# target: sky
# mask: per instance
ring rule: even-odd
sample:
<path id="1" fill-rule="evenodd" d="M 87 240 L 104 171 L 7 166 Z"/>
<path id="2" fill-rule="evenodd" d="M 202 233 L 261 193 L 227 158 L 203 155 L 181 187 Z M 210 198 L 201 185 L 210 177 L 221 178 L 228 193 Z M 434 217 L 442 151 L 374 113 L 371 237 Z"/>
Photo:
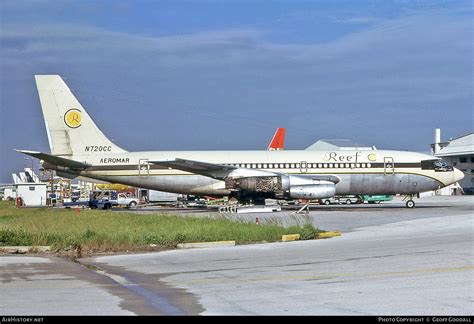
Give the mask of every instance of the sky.
<path id="1" fill-rule="evenodd" d="M 277 127 L 286 127 L 286 149 L 303 149 L 320 139 L 350 139 L 362 145 L 374 145 L 378 148 L 427 152 L 433 140 L 434 128 L 440 128 L 443 140 L 473 132 L 473 9 L 471 1 L 373 0 L 369 1 L 237 0 L 218 1 L 84 0 L 2 0 L 0 4 L 0 182 L 11 182 L 11 175 L 32 163 L 13 149 L 26 149 L 50 152 L 34 79 L 34 74 L 60 74 L 104 133 L 126 150 L 258 150 L 266 148 Z"/>

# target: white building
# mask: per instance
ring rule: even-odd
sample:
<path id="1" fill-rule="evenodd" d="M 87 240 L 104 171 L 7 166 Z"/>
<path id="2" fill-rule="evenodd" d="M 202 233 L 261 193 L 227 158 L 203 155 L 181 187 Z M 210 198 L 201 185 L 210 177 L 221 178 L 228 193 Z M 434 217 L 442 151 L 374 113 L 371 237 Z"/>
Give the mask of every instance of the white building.
<path id="1" fill-rule="evenodd" d="M 0 191 L 4 191 L 2 193 L 2 199 L 5 200 L 16 199 L 17 196 L 16 189 L 15 185 L 11 184 L 4 184 L 6 185 L 1 185 L 0 190 Z"/>
<path id="2" fill-rule="evenodd" d="M 24 206 L 31 207 L 46 206 L 47 200 L 47 183 L 15 183 L 17 197 L 21 197 L 23 201 Z"/>
<path id="3" fill-rule="evenodd" d="M 24 206 L 29 207 L 47 206 L 47 182 L 40 182 L 39 178 L 31 168 L 25 168 L 24 171 L 17 174 L 13 173 L 12 175 L 13 179 L 13 184 L 3 185 L 3 200 L 21 198 Z"/>
<path id="4" fill-rule="evenodd" d="M 361 145 L 352 141 L 348 139 L 321 139 L 316 142 L 307 148 L 306 150 L 328 151 L 341 150 L 376 150 L 376 146 L 371 146 Z"/>
<path id="5" fill-rule="evenodd" d="M 440 129 L 436 129 L 435 134 L 435 142 L 431 146 L 433 155 L 441 158 L 454 167 L 455 167 L 464 172 L 465 177 L 458 183 L 466 194 L 474 194 L 474 133 L 470 133 L 447 141 L 441 141 L 441 133 Z"/>

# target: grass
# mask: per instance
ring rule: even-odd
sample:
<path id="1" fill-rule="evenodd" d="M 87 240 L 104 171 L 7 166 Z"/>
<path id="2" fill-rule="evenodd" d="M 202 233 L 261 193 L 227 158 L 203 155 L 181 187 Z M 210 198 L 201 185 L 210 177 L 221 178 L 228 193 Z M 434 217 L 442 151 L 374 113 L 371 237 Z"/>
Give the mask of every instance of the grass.
<path id="1" fill-rule="evenodd" d="M 263 241 L 272 242 L 281 240 L 281 235 L 299 233 L 302 239 L 312 239 L 316 237 L 318 232 L 311 224 L 307 223 L 285 228 L 277 224 L 257 224 L 231 220 L 227 217 L 220 219 L 186 217 L 160 213 L 152 214 L 141 214 L 129 212 L 116 212 L 97 210 L 82 210 L 78 212 L 73 209 L 29 208 L 17 208 L 10 202 L 0 202 L 0 246 L 23 245 L 48 245 L 58 252 L 65 251 L 78 250 L 88 254 L 92 253 L 133 250 L 139 250 L 152 245 L 158 248 L 174 248 L 178 243 L 234 240 L 239 244 Z"/>

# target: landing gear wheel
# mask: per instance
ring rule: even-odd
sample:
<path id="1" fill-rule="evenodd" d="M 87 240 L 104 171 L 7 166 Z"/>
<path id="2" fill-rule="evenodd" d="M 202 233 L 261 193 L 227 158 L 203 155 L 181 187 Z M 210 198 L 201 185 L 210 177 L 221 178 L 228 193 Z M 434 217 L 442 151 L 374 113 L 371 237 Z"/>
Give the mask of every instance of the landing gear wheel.
<path id="1" fill-rule="evenodd" d="M 406 203 L 406 207 L 409 208 L 414 208 L 415 206 L 415 202 L 412 200 L 408 200 Z"/>

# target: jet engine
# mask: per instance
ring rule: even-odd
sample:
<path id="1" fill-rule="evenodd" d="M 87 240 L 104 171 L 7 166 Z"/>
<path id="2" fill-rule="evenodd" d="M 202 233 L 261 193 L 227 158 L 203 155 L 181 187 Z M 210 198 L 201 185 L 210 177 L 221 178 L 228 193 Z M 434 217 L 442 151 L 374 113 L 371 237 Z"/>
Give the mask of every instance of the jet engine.
<path id="1" fill-rule="evenodd" d="M 295 186 L 291 186 L 289 196 L 294 199 L 313 199 L 326 198 L 333 197 L 336 193 L 336 189 L 335 184 L 327 181 L 321 181 L 322 183 L 313 185 Z"/>
<path id="2" fill-rule="evenodd" d="M 236 178 L 227 178 L 225 181 L 226 185 L 226 189 L 237 191 L 241 191 L 246 193 L 268 197 L 273 197 L 279 199 L 311 199 L 326 198 L 334 196 L 336 192 L 336 188 L 335 184 L 339 179 L 334 179 L 330 176 L 326 176 L 321 179 L 313 177 L 308 177 L 288 175 L 282 175 L 280 176 L 267 176 Z"/>

